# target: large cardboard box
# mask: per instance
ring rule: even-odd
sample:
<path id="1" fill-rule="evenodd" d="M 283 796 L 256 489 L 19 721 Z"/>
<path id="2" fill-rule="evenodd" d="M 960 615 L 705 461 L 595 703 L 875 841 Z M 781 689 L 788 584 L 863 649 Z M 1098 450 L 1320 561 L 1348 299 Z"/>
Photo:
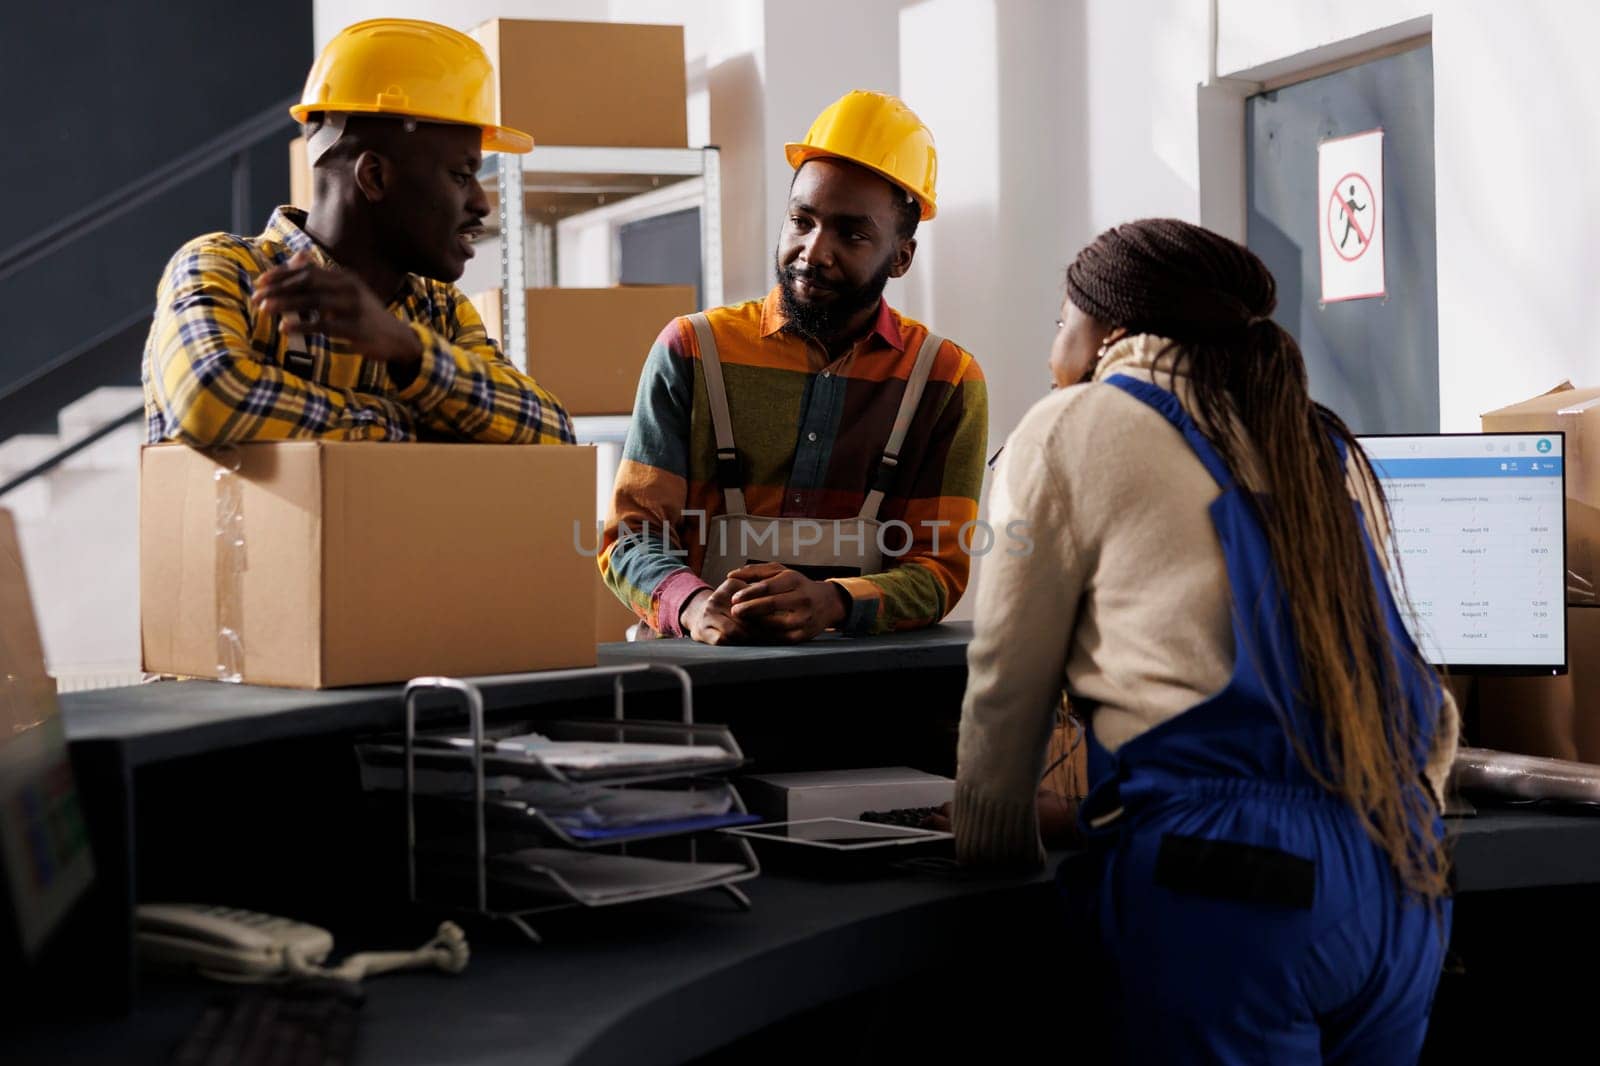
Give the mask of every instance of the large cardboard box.
<path id="1" fill-rule="evenodd" d="M 1569 674 L 1563 676 L 1528 678 L 1483 677 L 1476 679 L 1480 736 L 1469 738 L 1472 743 L 1497 750 L 1600 764 L 1600 606 L 1567 606 Z"/>
<path id="2" fill-rule="evenodd" d="M 236 446 L 205 453 L 180 445 L 147 446 L 141 454 L 141 625 L 145 671 L 214 678 L 235 670 L 244 682 L 310 688 L 401 681 L 423 675 L 476 675 L 595 665 L 595 561 L 580 551 L 573 531 L 593 526 L 595 457 L 592 447 L 292 442 Z"/>
<path id="3" fill-rule="evenodd" d="M 1568 604 L 1600 604 L 1600 388 L 1576 389 L 1566 382 L 1549 393 L 1481 415 L 1484 432 L 1564 432 L 1565 450 Z"/>
<path id="4" fill-rule="evenodd" d="M 501 124 L 529 132 L 539 145 L 683 147 L 687 146 L 687 95 L 683 30 L 681 26 L 534 20 L 494 19 L 471 31 L 487 51 L 499 79 L 498 104 Z"/>
<path id="5" fill-rule="evenodd" d="M 604 288 L 542 288 L 525 290 L 529 373 L 576 415 L 631 414 L 639 376 L 650 348 L 662 329 L 674 318 L 695 311 L 695 288 L 682 285 L 639 286 Z M 492 337 L 504 339 L 502 290 L 492 290 L 472 297 Z"/>

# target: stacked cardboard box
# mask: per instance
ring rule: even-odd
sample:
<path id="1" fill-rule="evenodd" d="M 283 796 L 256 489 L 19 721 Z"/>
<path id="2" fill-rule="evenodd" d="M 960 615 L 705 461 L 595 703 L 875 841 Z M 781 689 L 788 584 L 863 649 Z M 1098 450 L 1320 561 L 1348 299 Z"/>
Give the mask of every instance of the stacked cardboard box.
<path id="1" fill-rule="evenodd" d="M 535 20 L 493 19 L 470 31 L 486 49 L 499 79 L 497 95 L 501 124 L 529 132 L 540 145 L 580 146 L 683 147 L 687 145 L 687 97 L 682 26 Z"/>
<path id="2" fill-rule="evenodd" d="M 631 414 L 640 372 L 654 340 L 675 317 L 695 311 L 695 290 L 689 285 L 526 289 L 528 371 L 540 384 L 556 395 L 573 415 Z M 504 338 L 502 290 L 481 293 L 472 298 L 491 336 Z"/>
<path id="3" fill-rule="evenodd" d="M 1548 678 L 1479 678 L 1480 735 L 1472 740 L 1489 748 L 1600 764 L 1600 585 L 1600 388 L 1575 389 L 1567 382 L 1548 393 L 1482 415 L 1484 432 L 1563 432 L 1566 499 L 1568 675 Z"/>

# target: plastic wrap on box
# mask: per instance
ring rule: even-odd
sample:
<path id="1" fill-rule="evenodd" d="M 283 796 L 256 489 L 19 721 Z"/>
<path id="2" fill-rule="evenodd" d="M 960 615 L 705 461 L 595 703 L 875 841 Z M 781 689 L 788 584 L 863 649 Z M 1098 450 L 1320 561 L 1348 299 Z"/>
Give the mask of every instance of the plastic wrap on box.
<path id="1" fill-rule="evenodd" d="M 1462 792 L 1488 794 L 1521 800 L 1541 800 L 1600 805 L 1600 766 L 1559 759 L 1516 754 L 1480 748 L 1462 747 L 1458 751 L 1452 770 L 1453 786 Z"/>

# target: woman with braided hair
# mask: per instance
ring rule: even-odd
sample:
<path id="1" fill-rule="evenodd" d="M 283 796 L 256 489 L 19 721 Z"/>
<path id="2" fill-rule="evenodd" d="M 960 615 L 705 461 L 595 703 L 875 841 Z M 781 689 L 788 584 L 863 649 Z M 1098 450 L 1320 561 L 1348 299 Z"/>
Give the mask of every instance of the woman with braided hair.
<path id="1" fill-rule="evenodd" d="M 1026 523 L 1033 553 L 990 556 L 980 587 L 962 722 L 953 820 L 959 856 L 977 864 L 1042 861 L 1035 793 L 1051 722 L 1063 688 L 1089 727 L 1089 793 L 1077 815 L 1085 849 L 1064 863 L 1058 876 L 1077 947 L 1101 1009 L 1083 1012 L 1086 1024 L 1101 1022 L 1110 1057 L 1132 1062 L 1412 1062 L 1420 1052 L 1451 915 L 1439 806 L 1457 735 L 1456 709 L 1408 635 L 1386 577 L 1387 507 L 1363 455 L 1339 417 L 1311 400 L 1297 343 L 1273 321 L 1275 280 L 1256 256 L 1233 241 L 1179 220 L 1143 220 L 1106 231 L 1073 261 L 1049 366 L 1058 390 L 1032 409 L 1010 438 L 991 496 L 990 525 Z"/>

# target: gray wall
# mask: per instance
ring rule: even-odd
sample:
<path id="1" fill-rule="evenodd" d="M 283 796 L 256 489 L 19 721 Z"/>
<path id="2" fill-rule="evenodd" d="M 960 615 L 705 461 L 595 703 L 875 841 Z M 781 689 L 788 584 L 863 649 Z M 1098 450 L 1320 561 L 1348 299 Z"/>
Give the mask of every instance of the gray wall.
<path id="1" fill-rule="evenodd" d="M 91 0 L 77 3 L 7 4 L 0 11 L 0 99 L 6 100 L 5 148 L 0 157 L 0 250 L 6 248 L 300 90 L 312 57 L 312 3 L 308 0 L 242 5 L 184 0 L 157 3 Z M 136 383 L 144 325 L 135 326 L 68 370 L 17 394 L 15 389 L 63 353 L 151 303 L 161 269 L 174 250 L 189 237 L 229 227 L 231 184 L 226 160 L 220 159 L 178 187 L 79 243 L 0 281 L 0 398 L 0 434 L 48 427 L 59 400 L 108 383 Z M 251 230 L 257 230 L 274 205 L 288 200 L 287 146 L 294 129 L 286 120 L 284 131 L 252 152 Z"/>

